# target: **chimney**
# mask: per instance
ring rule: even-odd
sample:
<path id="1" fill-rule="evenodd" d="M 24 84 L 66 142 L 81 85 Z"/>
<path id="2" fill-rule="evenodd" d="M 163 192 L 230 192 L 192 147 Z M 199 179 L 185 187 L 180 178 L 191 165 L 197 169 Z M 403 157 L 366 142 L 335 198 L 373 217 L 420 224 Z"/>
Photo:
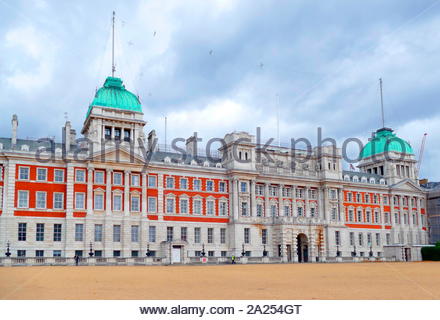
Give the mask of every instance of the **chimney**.
<path id="1" fill-rule="evenodd" d="M 11 140 L 13 150 L 16 147 L 17 143 L 17 134 L 18 122 L 18 118 L 16 114 L 15 113 L 12 117 L 12 122 L 11 120 L 12 128 L 12 133 Z"/>
<path id="2" fill-rule="evenodd" d="M 70 132 L 70 139 L 71 145 L 76 145 L 76 131 L 75 129 L 71 129 Z"/>
<path id="3" fill-rule="evenodd" d="M 148 151 L 154 151 L 153 149 L 155 148 L 156 140 L 156 134 L 155 130 L 152 130 L 148 135 L 147 144 L 148 142 Z"/>
<path id="4" fill-rule="evenodd" d="M 71 134 L 72 128 L 71 130 L 71 125 L 70 121 L 66 121 L 65 125 L 63 128 L 63 141 L 65 145 L 65 150 L 67 154 L 70 150 L 71 140 Z"/>

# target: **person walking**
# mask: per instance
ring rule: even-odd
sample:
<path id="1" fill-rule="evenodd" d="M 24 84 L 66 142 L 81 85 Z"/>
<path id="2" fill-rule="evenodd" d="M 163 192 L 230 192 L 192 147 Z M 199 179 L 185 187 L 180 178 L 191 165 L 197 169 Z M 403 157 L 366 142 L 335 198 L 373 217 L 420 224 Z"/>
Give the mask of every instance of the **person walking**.
<path id="1" fill-rule="evenodd" d="M 74 258 L 76 266 L 78 266 L 79 262 L 79 258 L 80 259 L 78 255 L 75 255 Z"/>
<path id="2" fill-rule="evenodd" d="M 237 263 L 235 261 L 236 258 L 235 255 L 232 255 L 231 260 L 232 260 L 232 264 L 233 264 Z"/>

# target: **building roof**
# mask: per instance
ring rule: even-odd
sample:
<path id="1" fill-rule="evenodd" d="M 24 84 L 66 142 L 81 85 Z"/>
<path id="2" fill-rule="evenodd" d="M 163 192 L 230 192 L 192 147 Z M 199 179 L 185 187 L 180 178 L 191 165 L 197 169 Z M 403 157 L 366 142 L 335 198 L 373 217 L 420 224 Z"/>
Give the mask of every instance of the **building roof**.
<path id="1" fill-rule="evenodd" d="M 44 147 L 49 150 L 50 144 L 49 140 L 45 141 L 42 139 L 37 140 L 25 139 L 17 139 L 17 142 L 14 150 L 21 151 L 37 151 L 39 148 Z M 1 138 L 0 136 L 0 143 L 1 145 L 0 152 L 4 150 L 8 151 L 12 150 L 12 139 L 10 138 Z M 54 143 L 54 147 L 57 148 L 62 148 L 64 144 L 56 142 L 58 143 Z M 72 145 L 70 146 L 76 148 L 76 146 Z"/>
<path id="2" fill-rule="evenodd" d="M 420 186 L 428 190 L 440 190 L 440 182 L 429 182 Z"/>
<path id="3" fill-rule="evenodd" d="M 124 85 L 122 79 L 114 77 L 107 77 L 103 86 L 97 91 L 93 100 L 88 109 L 87 116 L 89 115 L 93 106 L 99 106 L 131 111 L 136 112 L 142 112 L 141 104 L 138 97 L 130 91 L 126 90 Z"/>
<path id="4" fill-rule="evenodd" d="M 343 180 L 362 183 L 363 182 L 376 184 L 385 184 L 386 182 L 383 176 L 376 174 L 363 172 L 353 171 L 346 171 L 344 170 L 342 176 L 343 174 Z M 357 177 L 357 182 L 355 178 L 353 177 Z M 381 182 L 382 179 L 382 183 Z"/>
<path id="5" fill-rule="evenodd" d="M 360 159 L 364 159 L 375 155 L 393 151 L 394 152 L 409 154 L 414 154 L 413 150 L 410 144 L 406 141 L 396 136 L 392 129 L 388 128 L 383 128 L 376 131 L 374 138 L 369 141 L 362 150 L 360 154 Z"/>

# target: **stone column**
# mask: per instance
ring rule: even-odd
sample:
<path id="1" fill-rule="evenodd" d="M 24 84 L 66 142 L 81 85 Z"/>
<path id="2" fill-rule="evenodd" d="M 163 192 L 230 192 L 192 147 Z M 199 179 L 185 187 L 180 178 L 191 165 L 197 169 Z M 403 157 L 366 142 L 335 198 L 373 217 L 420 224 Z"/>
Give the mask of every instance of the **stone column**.
<path id="1" fill-rule="evenodd" d="M 279 184 L 278 197 L 278 216 L 283 216 L 283 190 L 284 186 L 283 184 Z"/>
<path id="2" fill-rule="evenodd" d="M 257 180 L 253 179 L 251 180 L 250 181 L 251 201 L 251 210 L 250 215 L 252 216 L 256 216 L 256 181 Z"/>
<path id="3" fill-rule="evenodd" d="M 344 222 L 345 220 L 345 213 L 343 203 L 343 194 L 342 189 L 338 188 L 337 190 L 338 194 L 338 221 L 341 222 L 341 221 Z"/>
<path id="4" fill-rule="evenodd" d="M 71 162 L 67 164 L 66 177 L 66 217 L 73 217 L 74 203 L 74 166 Z"/>
<path id="5" fill-rule="evenodd" d="M 146 173 L 142 173 L 142 177 L 141 181 L 142 187 L 142 199 L 141 203 L 142 207 L 142 216 L 145 216 L 147 213 L 147 175 Z"/>
<path id="6" fill-rule="evenodd" d="M 235 221 L 238 220 L 239 214 L 239 195 L 238 190 L 239 186 L 238 185 L 239 182 L 237 178 L 233 178 L 233 209 L 232 207 L 233 212 L 233 216 Z"/>
<path id="7" fill-rule="evenodd" d="M 87 215 L 92 215 L 93 213 L 93 180 L 94 172 L 93 168 L 88 168 L 87 175 Z"/>
<path id="8" fill-rule="evenodd" d="M 328 222 L 330 219 L 328 216 L 328 209 L 330 208 L 329 201 L 328 193 L 329 189 L 328 187 L 324 187 L 322 190 L 322 199 L 323 207 L 323 219 Z"/>
<path id="9" fill-rule="evenodd" d="M 306 186 L 304 189 L 304 216 L 308 218 L 310 218 L 310 212 L 308 212 L 309 208 L 309 192 L 310 188 Z"/>
<path id="10" fill-rule="evenodd" d="M 129 216 L 130 214 L 130 173 L 127 169 L 125 172 L 124 170 L 124 216 Z"/>
<path id="11" fill-rule="evenodd" d="M 296 217 L 297 215 L 297 207 L 296 192 L 296 188 L 293 184 L 292 186 L 292 217 Z M 296 252 L 295 249 L 294 251 Z"/>
<path id="12" fill-rule="evenodd" d="M 139 239 L 140 243 L 139 250 L 140 248 L 139 255 L 141 257 L 145 257 L 146 249 L 146 244 L 148 241 L 148 233 L 147 200 L 147 175 L 146 173 L 142 173 L 142 177 L 141 181 L 142 185 L 142 211 L 140 217 L 140 230 Z"/>
<path id="13" fill-rule="evenodd" d="M 270 212 L 269 191 L 269 184 L 267 183 L 266 182 L 264 186 L 265 202 L 265 217 L 269 217 L 271 216 Z"/>
<path id="14" fill-rule="evenodd" d="M 106 211 L 106 215 L 109 216 L 112 214 L 112 169 L 107 169 L 106 172 L 106 196 L 105 201 L 106 201 L 105 205 Z"/>

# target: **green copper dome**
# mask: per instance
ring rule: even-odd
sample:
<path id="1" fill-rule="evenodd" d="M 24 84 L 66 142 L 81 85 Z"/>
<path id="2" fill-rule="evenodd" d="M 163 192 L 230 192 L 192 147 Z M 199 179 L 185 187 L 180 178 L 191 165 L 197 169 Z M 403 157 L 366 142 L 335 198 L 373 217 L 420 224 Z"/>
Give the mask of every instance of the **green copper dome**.
<path id="1" fill-rule="evenodd" d="M 396 152 L 408 154 L 414 154 L 413 150 L 410 144 L 404 140 L 398 137 L 394 134 L 392 129 L 387 128 L 383 128 L 376 131 L 374 138 L 368 142 L 362 150 L 360 154 L 360 159 L 364 159 L 372 156 L 386 152 Z"/>
<path id="2" fill-rule="evenodd" d="M 103 86 L 97 91 L 93 100 L 88 110 L 87 116 L 89 115 L 91 110 L 93 106 L 99 106 L 119 109 L 136 112 L 142 112 L 141 104 L 137 96 L 130 92 L 131 91 L 126 90 L 121 79 L 114 77 L 107 77 Z"/>

